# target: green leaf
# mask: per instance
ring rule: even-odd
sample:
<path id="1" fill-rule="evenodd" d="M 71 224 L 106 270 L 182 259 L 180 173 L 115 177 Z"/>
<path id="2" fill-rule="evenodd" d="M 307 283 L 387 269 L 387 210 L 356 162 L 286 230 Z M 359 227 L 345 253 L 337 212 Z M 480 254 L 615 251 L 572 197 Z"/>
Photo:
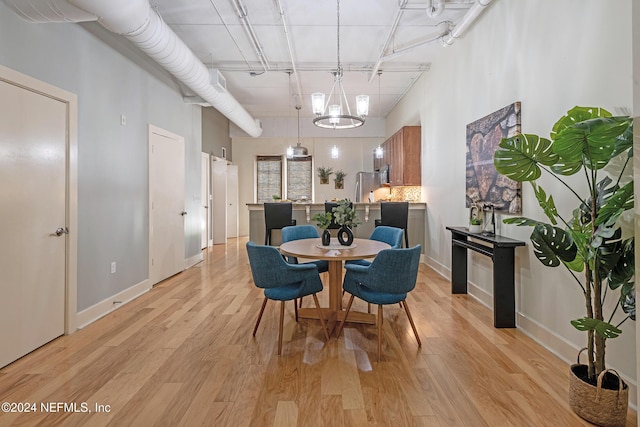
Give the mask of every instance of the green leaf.
<path id="1" fill-rule="evenodd" d="M 555 139 L 557 133 L 568 127 L 572 126 L 576 123 L 599 117 L 610 117 L 611 113 L 604 109 L 597 107 L 585 107 L 575 106 L 570 110 L 554 124 L 551 134 L 551 139 Z"/>
<path id="2" fill-rule="evenodd" d="M 623 310 L 631 319 L 635 321 L 636 319 L 635 293 L 635 288 L 632 284 L 628 289 L 623 288 L 621 292 L 620 301 Z"/>
<path id="3" fill-rule="evenodd" d="M 623 212 L 634 207 L 634 202 L 633 181 L 631 181 L 615 191 L 606 201 L 603 206 L 599 209 L 595 223 L 596 226 L 608 222 L 610 218 L 619 216 Z"/>
<path id="4" fill-rule="evenodd" d="M 540 206 L 543 210 L 553 225 L 556 225 L 557 223 L 556 217 L 558 217 L 558 213 L 552 196 L 546 197 L 546 193 L 542 187 L 538 186 L 535 182 L 531 182 L 532 187 L 534 188 L 534 192 Z"/>
<path id="5" fill-rule="evenodd" d="M 530 237 L 533 247 L 534 253 L 540 262 L 549 267 L 554 267 L 559 266 L 561 262 L 566 264 L 571 263 L 575 260 L 577 253 L 577 248 L 569 232 L 547 224 L 537 224 Z"/>
<path id="6" fill-rule="evenodd" d="M 551 141 L 531 134 L 523 134 L 508 138 L 502 139 L 494 155 L 494 163 L 497 171 L 503 175 L 516 181 L 532 181 L 540 177 L 541 170 L 538 164 L 549 166 L 553 165 L 557 160 L 558 156 L 553 153 L 552 148 Z"/>
<path id="7" fill-rule="evenodd" d="M 634 276 L 635 272 L 634 243 L 634 238 L 626 239 L 617 250 L 620 255 L 614 267 L 608 272 L 608 285 L 613 291 L 623 285 L 621 292 L 629 292 L 624 286 L 631 282 Z"/>
<path id="8" fill-rule="evenodd" d="M 577 123 L 558 132 L 553 143 L 553 152 L 557 154 L 563 163 L 575 167 L 579 163 L 591 169 L 600 169 L 606 166 L 613 156 L 617 140 L 628 129 L 628 124 L 612 118 L 599 117 Z"/>
<path id="9" fill-rule="evenodd" d="M 613 325 L 604 321 L 586 317 L 574 320 L 572 320 L 571 323 L 575 328 L 581 331 L 588 331 L 593 330 L 602 337 L 607 338 L 616 338 L 623 332 Z"/>
<path id="10" fill-rule="evenodd" d="M 513 217 L 509 218 L 503 219 L 503 223 L 508 224 L 513 224 L 519 226 L 534 226 L 540 224 L 544 224 L 539 221 L 524 217 Z"/>

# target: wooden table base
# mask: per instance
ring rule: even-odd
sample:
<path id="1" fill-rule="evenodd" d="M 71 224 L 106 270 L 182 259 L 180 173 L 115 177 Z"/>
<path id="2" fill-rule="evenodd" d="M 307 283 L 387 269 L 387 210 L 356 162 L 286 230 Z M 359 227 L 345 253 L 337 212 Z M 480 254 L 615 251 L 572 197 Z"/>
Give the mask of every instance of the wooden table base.
<path id="1" fill-rule="evenodd" d="M 346 311 L 343 310 L 335 312 L 329 308 L 321 308 L 321 311 L 326 322 L 330 337 L 337 326 L 337 321 L 344 321 Z M 376 315 L 371 313 L 353 311 L 353 308 L 349 313 L 346 322 L 375 325 L 376 323 Z M 308 319 L 318 319 L 318 314 L 316 308 L 300 308 L 298 311 L 298 317 Z"/>

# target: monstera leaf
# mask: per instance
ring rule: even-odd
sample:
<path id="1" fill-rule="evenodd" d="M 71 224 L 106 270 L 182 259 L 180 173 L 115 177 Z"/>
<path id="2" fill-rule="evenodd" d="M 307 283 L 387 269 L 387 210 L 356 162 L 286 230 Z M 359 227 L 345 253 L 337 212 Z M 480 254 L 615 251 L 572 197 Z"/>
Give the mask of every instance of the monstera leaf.
<path id="1" fill-rule="evenodd" d="M 586 317 L 574 320 L 572 320 L 571 323 L 575 328 L 581 331 L 586 331 L 593 330 L 601 336 L 605 338 L 614 338 L 619 336 L 622 332 L 622 331 L 613 325 L 604 321 Z"/>
<path id="2" fill-rule="evenodd" d="M 608 223 L 611 220 L 615 221 L 619 215 L 625 211 L 634 208 L 634 203 L 633 180 L 622 187 L 617 189 L 606 201 L 599 211 L 595 223 L 597 225 Z"/>
<path id="3" fill-rule="evenodd" d="M 608 164 L 616 149 L 616 142 L 625 132 L 629 127 L 627 122 L 607 117 L 600 117 L 573 124 L 558 132 L 552 146 L 553 152 L 559 156 L 564 165 L 562 170 L 555 168 L 555 172 L 565 175 L 571 174 L 562 171 L 577 171 L 583 165 L 591 169 L 601 169 Z"/>
<path id="4" fill-rule="evenodd" d="M 497 171 L 503 175 L 516 181 L 532 181 L 538 179 L 541 175 L 541 170 L 538 164 L 550 166 L 556 163 L 558 156 L 552 152 L 552 145 L 550 140 L 529 134 L 523 134 L 508 138 L 502 139 L 494 155 L 494 163 Z"/>
<path id="5" fill-rule="evenodd" d="M 576 106 L 567 112 L 567 114 L 559 119 L 554 125 L 550 135 L 551 139 L 555 139 L 557 134 L 567 127 L 570 127 L 577 123 L 587 120 L 599 117 L 611 117 L 611 113 L 603 108 L 595 107 L 584 107 Z"/>
<path id="6" fill-rule="evenodd" d="M 547 224 L 539 224 L 535 226 L 530 238 L 532 242 L 534 253 L 540 262 L 549 267 L 554 267 L 558 266 L 562 263 L 569 264 L 575 260 L 577 253 L 577 248 L 570 234 L 564 230 Z"/>

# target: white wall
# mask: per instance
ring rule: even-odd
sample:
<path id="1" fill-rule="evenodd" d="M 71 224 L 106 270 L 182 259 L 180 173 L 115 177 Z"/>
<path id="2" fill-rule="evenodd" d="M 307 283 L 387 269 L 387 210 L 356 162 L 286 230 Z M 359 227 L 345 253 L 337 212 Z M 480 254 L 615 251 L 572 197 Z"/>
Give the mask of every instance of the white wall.
<path id="1" fill-rule="evenodd" d="M 465 133 L 467 124 L 515 101 L 522 101 L 522 132 L 548 136 L 552 126 L 558 118 L 575 105 L 601 106 L 620 114 L 621 108 L 632 109 L 631 0 L 605 2 L 593 0 L 526 0 L 512 1 L 496 0 L 467 34 L 452 46 L 444 49 L 434 63 L 387 117 L 387 130 L 408 124 L 418 111 L 422 125 L 423 163 L 422 171 L 423 195 L 427 203 L 427 244 L 425 250 L 429 263 L 447 276 L 451 265 L 450 233 L 444 228 L 448 225 L 466 225 L 468 215 L 465 205 Z M 501 234 L 528 242 L 528 247 L 516 250 L 516 307 L 518 314 L 518 327 L 567 360 L 573 362 L 576 352 L 587 340 L 569 324 L 569 320 L 584 316 L 584 304 L 580 289 L 568 273 L 559 268 L 545 268 L 533 255 L 529 241 L 530 228 L 501 225 L 498 229 Z M 607 342 L 607 361 L 634 384 L 636 379 L 635 324 L 629 320 L 623 326 L 622 337 Z M 470 261 L 469 276 L 472 292 L 483 301 L 490 302 L 492 291 L 492 266 L 488 258 L 473 253 Z M 530 186 L 523 184 L 523 216 L 544 219 Z M 548 194 L 567 194 L 555 182 L 544 180 L 543 185 Z M 556 202 L 561 211 L 570 212 L 576 203 L 558 196 Z"/>

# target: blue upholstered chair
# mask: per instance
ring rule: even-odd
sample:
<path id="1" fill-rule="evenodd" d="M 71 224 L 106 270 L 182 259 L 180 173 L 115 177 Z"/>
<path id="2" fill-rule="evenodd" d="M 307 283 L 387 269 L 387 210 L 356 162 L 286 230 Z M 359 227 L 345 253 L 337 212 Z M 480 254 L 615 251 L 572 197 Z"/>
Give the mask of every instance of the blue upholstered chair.
<path id="1" fill-rule="evenodd" d="M 316 228 L 312 225 L 301 225 L 299 226 L 290 226 L 282 228 L 282 243 L 290 241 L 311 238 L 320 238 Z M 328 272 L 328 261 L 324 260 L 318 260 L 309 262 L 317 266 L 319 273 Z M 298 259 L 295 257 L 287 256 L 286 258 L 289 263 L 294 264 L 298 264 Z M 303 298 L 300 298 L 299 307 L 302 307 Z"/>
<path id="2" fill-rule="evenodd" d="M 326 340 L 328 341 L 329 337 L 316 294 L 323 289 L 317 268 L 314 264 L 290 264 L 286 262 L 276 248 L 269 246 L 261 246 L 249 241 L 246 246 L 254 284 L 259 288 L 263 288 L 265 297 L 252 335 L 255 336 L 268 299 L 281 301 L 278 346 L 278 355 L 281 355 L 284 314 L 284 302 L 293 300 L 297 320 L 297 309 L 295 300 L 306 295 L 313 295 L 318 314 Z"/>
<path id="3" fill-rule="evenodd" d="M 397 249 L 402 247 L 403 230 L 399 228 L 386 226 L 377 226 L 374 230 L 368 239 L 378 241 L 386 243 L 390 245 L 392 249 Z M 367 260 L 362 259 L 360 260 L 354 260 L 346 261 L 346 264 L 355 264 L 367 266 L 371 264 L 371 262 Z"/>
<path id="4" fill-rule="evenodd" d="M 382 305 L 402 303 L 420 348 L 421 343 L 406 301 L 407 294 L 415 288 L 419 264 L 421 244 L 409 249 L 387 249 L 380 252 L 369 266 L 355 265 L 345 265 L 346 271 L 343 283 L 343 289 L 351 295 L 346 309 L 345 320 L 349 312 L 355 296 L 369 303 L 378 305 L 377 323 L 378 327 L 378 361 L 380 361 L 381 351 L 383 314 Z M 342 322 L 338 331 L 337 336 L 341 333 L 345 322 Z"/>
<path id="5" fill-rule="evenodd" d="M 298 226 L 292 226 L 284 227 L 281 232 L 282 243 L 296 240 L 312 238 L 318 238 L 320 237 L 316 228 L 312 225 L 300 225 Z M 310 262 L 316 265 L 320 273 L 327 272 L 328 270 L 328 261 L 322 260 L 318 260 Z M 294 264 L 298 264 L 298 258 L 287 256 L 287 262 Z"/>

